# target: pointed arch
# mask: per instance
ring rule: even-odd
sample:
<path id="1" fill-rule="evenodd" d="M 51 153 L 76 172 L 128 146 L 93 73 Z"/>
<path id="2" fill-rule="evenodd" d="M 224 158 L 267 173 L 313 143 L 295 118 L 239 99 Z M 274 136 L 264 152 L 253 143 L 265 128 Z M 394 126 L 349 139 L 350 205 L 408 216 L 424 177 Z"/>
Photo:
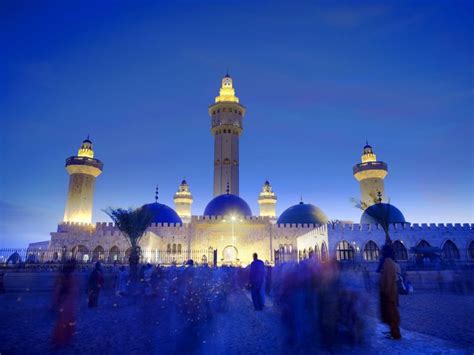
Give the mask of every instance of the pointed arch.
<path id="1" fill-rule="evenodd" d="M 118 261 L 120 256 L 120 251 L 118 247 L 116 246 L 112 246 L 109 251 L 109 261 L 111 262 Z"/>
<path id="2" fill-rule="evenodd" d="M 442 256 L 444 260 L 459 260 L 460 258 L 460 254 L 458 249 L 454 242 L 448 239 L 444 244 L 442 250 Z"/>
<path id="3" fill-rule="evenodd" d="M 395 240 L 392 245 L 393 247 L 396 260 L 400 260 L 400 261 L 404 260 L 408 260 L 408 253 L 406 248 L 402 242 L 398 240 Z"/>
<path id="4" fill-rule="evenodd" d="M 315 256 L 315 257 L 317 260 L 321 260 L 320 250 L 318 244 L 315 244 L 314 252 Z"/>
<path id="5" fill-rule="evenodd" d="M 474 240 L 470 242 L 468 246 L 468 255 L 469 259 L 474 260 Z"/>
<path id="6" fill-rule="evenodd" d="M 365 260 L 368 261 L 378 261 L 380 252 L 379 248 L 375 242 L 371 240 L 369 240 L 365 245 L 363 255 Z"/>
<path id="7" fill-rule="evenodd" d="M 431 247 L 431 246 L 427 241 L 423 239 L 423 240 L 420 241 L 417 245 L 417 247 Z"/>
<path id="8" fill-rule="evenodd" d="M 77 260 L 79 262 L 85 262 L 89 261 L 90 257 L 89 256 L 89 252 L 88 248 L 83 245 L 78 245 L 74 247 L 71 250 L 73 258 Z"/>
<path id="9" fill-rule="evenodd" d="M 337 244 L 336 251 L 336 257 L 338 261 L 346 261 L 353 260 L 355 255 L 354 247 L 348 242 L 345 240 L 343 240 Z"/>
<path id="10" fill-rule="evenodd" d="M 323 240 L 321 247 L 321 261 L 325 262 L 329 259 L 327 246 L 325 242 Z"/>
<path id="11" fill-rule="evenodd" d="M 103 260 L 105 256 L 105 252 L 103 247 L 99 245 L 100 246 L 95 247 L 92 253 L 92 261 L 94 262 L 99 261 L 103 261 Z"/>

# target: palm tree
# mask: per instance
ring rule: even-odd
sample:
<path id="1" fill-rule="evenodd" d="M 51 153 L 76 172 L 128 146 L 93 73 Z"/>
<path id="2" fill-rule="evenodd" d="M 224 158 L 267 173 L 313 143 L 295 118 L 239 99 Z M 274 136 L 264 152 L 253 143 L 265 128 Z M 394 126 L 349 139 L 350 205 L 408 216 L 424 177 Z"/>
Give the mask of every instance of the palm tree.
<path id="1" fill-rule="evenodd" d="M 139 243 L 141 239 L 150 225 L 153 217 L 146 208 L 141 207 L 136 209 L 109 208 L 105 211 L 110 217 L 125 237 L 129 240 L 131 247 L 131 251 L 129 259 L 130 273 L 132 281 L 137 281 L 137 274 L 141 251 L 140 250 Z"/>

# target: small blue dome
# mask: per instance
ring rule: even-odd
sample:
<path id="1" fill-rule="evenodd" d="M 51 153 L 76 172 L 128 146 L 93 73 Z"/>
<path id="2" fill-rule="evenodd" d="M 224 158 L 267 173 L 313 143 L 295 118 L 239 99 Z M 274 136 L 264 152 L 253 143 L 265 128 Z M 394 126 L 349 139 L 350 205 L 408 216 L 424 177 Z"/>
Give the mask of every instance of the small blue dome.
<path id="1" fill-rule="evenodd" d="M 277 221 L 278 224 L 313 224 L 322 225 L 328 223 L 328 219 L 324 212 L 319 208 L 311 204 L 306 204 L 302 202 L 298 204 L 290 207 L 283 212 L 280 216 Z"/>
<path id="2" fill-rule="evenodd" d="M 223 194 L 216 197 L 209 202 L 204 211 L 204 216 L 223 216 L 232 215 L 249 216 L 253 216 L 250 208 L 246 201 L 238 196 L 231 194 Z"/>
<path id="3" fill-rule="evenodd" d="M 366 209 L 363 213 L 361 217 L 360 224 L 381 224 L 385 219 L 388 224 L 397 223 L 406 223 L 405 219 L 401 211 L 393 205 L 384 203 L 376 203 Z"/>
<path id="4" fill-rule="evenodd" d="M 182 221 L 178 214 L 171 208 L 163 204 L 155 202 L 148 204 L 144 205 L 143 208 L 147 209 L 153 216 L 151 223 L 173 223 L 182 224 Z"/>

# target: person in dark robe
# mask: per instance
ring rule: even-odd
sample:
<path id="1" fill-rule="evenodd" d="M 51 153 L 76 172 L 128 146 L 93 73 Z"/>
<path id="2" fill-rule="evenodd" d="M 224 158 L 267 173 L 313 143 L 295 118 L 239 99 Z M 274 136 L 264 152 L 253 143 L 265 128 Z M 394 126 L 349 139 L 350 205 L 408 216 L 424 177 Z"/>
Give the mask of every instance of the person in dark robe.
<path id="1" fill-rule="evenodd" d="M 88 285 L 88 307 L 90 308 L 97 307 L 99 295 L 100 291 L 103 286 L 104 280 L 103 276 L 102 269 L 100 262 L 96 262 L 94 269 L 91 274 L 89 278 Z"/>
<path id="2" fill-rule="evenodd" d="M 57 320 L 53 331 L 52 340 L 53 346 L 58 347 L 65 346 L 71 342 L 75 329 L 78 306 L 78 301 L 79 289 L 77 276 L 75 274 L 76 265 L 75 260 L 70 260 L 66 262 L 56 280 L 53 297 L 53 310 L 57 315 Z"/>
<path id="3" fill-rule="evenodd" d="M 265 266 L 263 261 L 259 260 L 257 253 L 253 253 L 253 261 L 250 266 L 249 279 L 251 290 L 252 299 L 255 310 L 262 310 L 264 306 L 264 291 L 263 287 L 265 278 Z"/>
<path id="4" fill-rule="evenodd" d="M 400 339 L 401 337 L 399 325 L 400 325 L 400 316 L 398 308 L 399 303 L 398 300 L 397 273 L 398 269 L 394 259 L 394 252 L 392 246 L 386 244 L 382 249 L 382 258 L 384 259 L 381 272 L 380 281 L 380 302 L 382 322 L 386 324 L 390 327 L 390 334 L 392 339 Z"/>

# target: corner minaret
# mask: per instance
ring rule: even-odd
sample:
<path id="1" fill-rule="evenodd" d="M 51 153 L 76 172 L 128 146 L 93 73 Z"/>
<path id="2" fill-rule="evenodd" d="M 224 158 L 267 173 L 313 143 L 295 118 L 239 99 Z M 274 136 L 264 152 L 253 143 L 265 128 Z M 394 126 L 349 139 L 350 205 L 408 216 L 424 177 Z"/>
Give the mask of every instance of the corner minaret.
<path id="1" fill-rule="evenodd" d="M 353 167 L 353 176 L 360 182 L 361 200 L 361 205 L 364 210 L 377 202 L 382 202 L 385 200 L 384 187 L 384 179 L 388 173 L 388 168 L 387 164 L 381 161 L 377 161 L 376 156 L 371 146 L 366 141 L 361 158 L 361 163 L 357 164 Z"/>
<path id="2" fill-rule="evenodd" d="M 239 98 L 235 94 L 231 77 L 227 74 L 222 80 L 222 84 L 219 95 L 215 99 L 215 103 L 209 106 L 208 111 L 211 118 L 211 131 L 215 138 L 214 147 L 214 197 L 226 193 L 226 184 L 229 183 L 231 194 L 239 195 L 239 137 L 243 130 L 243 120 L 246 110 L 239 102 Z"/>
<path id="3" fill-rule="evenodd" d="M 92 217 L 93 201 L 96 177 L 100 175 L 103 170 L 103 164 L 100 160 L 94 159 L 94 153 L 91 140 L 87 137 L 82 143 L 81 147 L 79 148 L 77 156 L 72 156 L 66 159 L 65 167 L 70 176 L 68 194 L 63 222 L 86 223 L 92 223 Z"/>
<path id="4" fill-rule="evenodd" d="M 272 191 L 272 187 L 268 180 L 265 182 L 259 195 L 258 201 L 260 212 L 260 217 L 265 217 L 276 218 L 276 206 L 277 198 L 276 194 Z"/>
<path id="5" fill-rule="evenodd" d="M 193 198 L 186 180 L 182 180 L 177 192 L 175 193 L 174 197 L 175 209 L 181 219 L 185 223 L 189 223 L 191 219 L 191 206 L 193 202 Z"/>

